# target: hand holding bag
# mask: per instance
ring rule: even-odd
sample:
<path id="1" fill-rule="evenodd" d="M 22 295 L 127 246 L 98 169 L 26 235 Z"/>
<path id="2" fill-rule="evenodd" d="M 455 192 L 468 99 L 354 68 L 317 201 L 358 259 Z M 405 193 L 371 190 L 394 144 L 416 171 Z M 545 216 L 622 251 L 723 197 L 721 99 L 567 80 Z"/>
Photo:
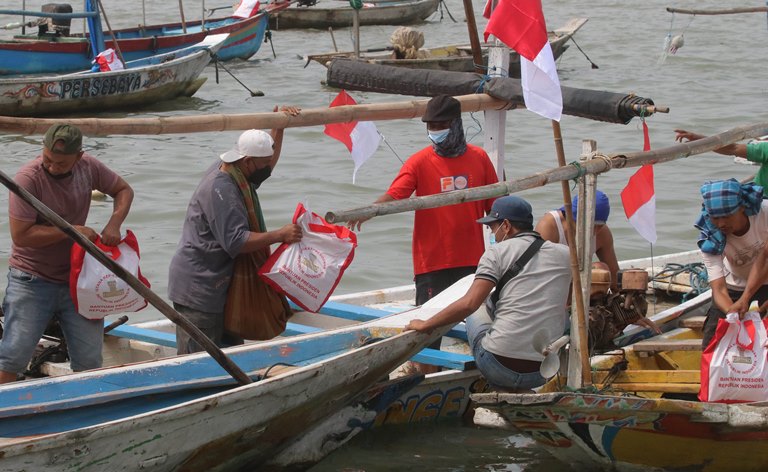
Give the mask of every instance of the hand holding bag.
<path id="1" fill-rule="evenodd" d="M 76 308 L 81 315 L 89 319 L 102 319 L 108 315 L 129 312 L 135 312 L 147 307 L 147 301 L 124 281 L 118 277 L 93 257 L 81 246 L 73 243 L 70 259 L 71 264 L 70 275 L 70 292 Z M 94 244 L 149 288 L 150 284 L 141 274 L 139 267 L 140 254 L 137 239 L 132 231 L 128 230 L 126 235 L 117 246 L 105 246 L 98 237 Z"/>
<path id="2" fill-rule="evenodd" d="M 346 227 L 330 224 L 317 214 L 307 210 L 303 204 L 299 203 L 292 221 L 302 228 L 303 235 L 301 241 L 291 244 L 281 244 L 265 263 L 259 272 L 274 289 L 284 293 L 299 306 L 308 311 L 317 312 L 331 295 L 354 256 L 354 250 L 357 245 L 356 235 Z"/>

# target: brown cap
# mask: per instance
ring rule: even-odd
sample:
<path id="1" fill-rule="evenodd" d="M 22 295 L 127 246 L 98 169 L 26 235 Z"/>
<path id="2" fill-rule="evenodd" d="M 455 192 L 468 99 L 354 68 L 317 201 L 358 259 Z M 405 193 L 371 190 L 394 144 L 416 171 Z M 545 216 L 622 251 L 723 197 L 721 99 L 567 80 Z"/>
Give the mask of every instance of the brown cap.
<path id="1" fill-rule="evenodd" d="M 49 128 L 45 134 L 43 143 L 48 150 L 53 150 L 54 146 L 57 141 L 63 141 L 63 146 L 59 151 L 65 154 L 73 154 L 82 150 L 82 134 L 78 127 L 67 124 L 54 124 Z"/>
<path id="2" fill-rule="evenodd" d="M 426 110 L 422 118 L 422 122 L 430 122 L 449 121 L 461 116 L 461 106 L 460 102 L 451 96 L 447 95 L 437 95 L 428 102 Z"/>

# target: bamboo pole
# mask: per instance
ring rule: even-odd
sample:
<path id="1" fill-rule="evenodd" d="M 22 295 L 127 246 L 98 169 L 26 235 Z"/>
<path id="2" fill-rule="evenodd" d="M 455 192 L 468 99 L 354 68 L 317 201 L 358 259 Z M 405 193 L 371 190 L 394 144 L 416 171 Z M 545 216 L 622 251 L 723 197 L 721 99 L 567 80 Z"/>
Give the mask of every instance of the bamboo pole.
<path id="1" fill-rule="evenodd" d="M 725 9 L 714 10 L 712 9 L 683 9 L 668 7 L 667 6 L 666 11 L 672 13 L 676 13 L 694 15 L 717 15 L 736 14 L 745 13 L 768 12 L 768 7 L 749 7 Z"/>
<path id="2" fill-rule="evenodd" d="M 123 64 L 127 63 L 126 62 L 123 56 L 116 37 L 108 19 L 106 12 L 104 8 L 101 0 L 97 0 L 99 9 L 104 18 L 106 24 L 112 38 L 114 46 L 116 52 L 118 57 Z"/>
<path id="3" fill-rule="evenodd" d="M 57 227 L 82 247 L 92 256 L 130 286 L 163 314 L 187 333 L 199 344 L 241 385 L 249 384 L 253 381 L 230 359 L 201 331 L 185 317 L 181 315 L 119 264 L 104 253 L 70 224 L 54 212 L 26 190 L 20 187 L 9 177 L 4 172 L 0 171 L 0 182 L 12 192 L 34 208 L 45 220 Z"/>
<path id="4" fill-rule="evenodd" d="M 186 34 L 187 30 L 185 18 L 183 6 L 183 0 L 178 0 L 179 8 L 180 15 L 183 33 Z"/>
<path id="5" fill-rule="evenodd" d="M 352 209 L 328 212 L 325 217 L 328 222 L 336 223 L 398 213 L 486 199 L 506 195 L 524 190 L 543 186 L 553 182 L 574 179 L 580 175 L 580 170 L 570 165 L 566 167 L 557 167 L 518 179 L 495 184 L 422 197 L 416 197 L 384 203 L 374 204 Z M 756 124 L 737 127 L 722 133 L 698 140 L 645 152 L 618 153 L 591 160 L 581 166 L 581 172 L 587 174 L 600 174 L 614 168 L 625 168 L 638 167 L 642 165 L 666 162 L 712 151 L 726 145 L 746 139 L 755 138 L 768 134 L 768 121 Z"/>
<path id="6" fill-rule="evenodd" d="M 572 293 L 574 300 L 571 304 L 571 346 L 569 350 L 568 387 L 579 388 L 591 385 L 591 373 L 588 348 L 586 318 L 576 245 L 575 229 L 571 205 L 571 197 L 569 185 L 567 180 L 561 180 L 561 186 L 566 217 L 566 237 L 572 243 L 568 245 L 569 249 L 573 289 Z M 555 120 L 551 120 L 558 164 L 560 168 L 567 167 L 559 122 Z"/>
<path id="7" fill-rule="evenodd" d="M 479 40 L 473 7 L 471 0 L 463 0 L 463 3 L 472 53 L 475 66 L 475 73 L 484 74 L 485 72 L 483 65 L 482 53 Z"/>
<path id="8" fill-rule="evenodd" d="M 298 116 L 290 116 L 280 112 L 272 112 L 248 114 L 215 114 L 180 117 L 123 118 L 114 119 L 104 118 L 58 118 L 52 119 L 5 117 L 0 116 L 0 133 L 17 133 L 27 135 L 43 135 L 50 126 L 56 123 L 66 123 L 79 127 L 86 136 L 102 136 L 119 134 L 126 135 L 148 135 L 182 133 L 229 131 L 234 130 L 285 128 L 312 126 L 333 123 L 418 118 L 424 114 L 428 100 L 422 99 L 391 103 L 351 105 L 327 108 L 304 109 Z M 454 97 L 462 104 L 462 112 L 474 112 L 492 109 L 498 110 L 509 109 L 509 103 L 483 94 L 472 94 Z"/>

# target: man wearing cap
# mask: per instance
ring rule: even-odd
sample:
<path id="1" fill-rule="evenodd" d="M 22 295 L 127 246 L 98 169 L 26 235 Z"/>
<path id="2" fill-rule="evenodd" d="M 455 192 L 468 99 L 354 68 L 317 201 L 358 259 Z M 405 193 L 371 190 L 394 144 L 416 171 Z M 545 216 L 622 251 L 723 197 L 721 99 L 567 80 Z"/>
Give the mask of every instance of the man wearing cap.
<path id="1" fill-rule="evenodd" d="M 610 213 L 610 204 L 608 196 L 604 192 L 597 190 L 596 195 L 594 230 L 592 243 L 593 255 L 597 255 L 599 261 L 604 264 L 611 276 L 611 289 L 615 294 L 618 289 L 618 276 L 619 266 L 615 251 L 612 233 L 606 222 Z M 565 207 L 556 210 L 550 211 L 543 216 L 538 222 L 535 229 L 545 240 L 564 245 L 568 245 L 565 227 L 566 222 Z M 577 217 L 578 201 L 578 196 L 573 196 L 571 207 L 574 219 Z"/>
<path id="2" fill-rule="evenodd" d="M 9 224 L 13 244 L 9 261 L 8 283 L 3 304 L 5 316 L 3 337 L 0 341 L 0 383 L 14 381 L 27 366 L 48 323 L 56 315 L 65 336 L 73 370 L 80 371 L 102 367 L 103 324 L 101 320 L 89 320 L 77 313 L 69 291 L 70 251 L 73 242 L 66 234 L 40 217 L 34 209 L 15 194 L 9 196 Z M 44 135 L 42 154 L 20 168 L 14 179 L 19 186 L 25 189 L 91 240 L 96 239 L 97 231 L 85 225 L 90 206 L 92 190 L 98 190 L 114 198 L 113 213 L 101 233 L 101 240 L 108 245 L 116 245 L 120 242 L 121 226 L 128 214 L 134 194 L 127 182 L 96 159 L 82 151 L 82 133 L 77 127 L 64 124 L 53 124 Z"/>
<path id="3" fill-rule="evenodd" d="M 698 243 L 708 276 L 713 302 L 707 314 L 703 331 L 702 347 L 706 348 L 715 333 L 718 320 L 733 311 L 744 312 L 752 299 L 762 304 L 768 300 L 768 286 L 765 279 L 751 278 L 750 271 L 764 249 L 768 240 L 768 201 L 763 200 L 763 187 L 752 184 L 741 184 L 735 179 L 705 182 L 700 189 L 703 200 L 703 208 L 695 227 L 701 231 Z M 750 289 L 746 289 L 749 279 Z"/>
<path id="4" fill-rule="evenodd" d="M 411 156 L 405 163 L 387 191 L 374 202 L 379 203 L 408 198 L 412 195 L 424 196 L 498 183 L 496 172 L 486 152 L 480 148 L 466 142 L 463 129 L 460 102 L 449 95 L 438 95 L 430 100 L 422 119 L 426 124 L 427 132 L 431 145 Z M 482 228 L 474 222 L 490 210 L 492 199 L 415 211 L 412 252 L 416 289 L 416 304 L 421 305 L 466 275 L 473 273 L 485 248 Z M 349 227 L 359 229 L 364 219 L 348 222 Z"/>
<path id="5" fill-rule="evenodd" d="M 186 215 L 179 244 L 170 264 L 168 294 L 178 312 L 186 317 L 218 345 L 222 345 L 224 332 L 224 309 L 228 288 L 233 274 L 235 256 L 266 250 L 274 243 L 293 243 L 301 240 L 302 232 L 298 225 L 288 224 L 277 230 L 266 231 L 264 220 L 255 190 L 270 176 L 280 156 L 284 129 L 272 129 L 270 133 L 253 129 L 242 133 L 233 149 L 220 155 L 216 163 L 209 168 L 191 198 Z M 177 350 L 180 355 L 204 350 L 182 330 L 177 328 Z M 249 211 L 253 212 L 261 231 L 250 230 Z M 294 107 L 282 107 L 281 111 L 294 117 L 300 110 Z"/>
<path id="6" fill-rule="evenodd" d="M 497 242 L 488 248 L 480 259 L 473 283 L 465 295 L 429 319 L 412 321 L 407 328 L 425 332 L 466 319 L 468 339 L 478 368 L 490 384 L 496 388 L 511 391 L 525 391 L 541 385 L 546 381 L 538 371 L 544 356 L 534 348 L 534 337 L 540 337 L 552 342 L 563 334 L 567 322 L 566 305 L 571 280 L 568 249 L 562 245 L 546 242 L 526 260 L 522 257 L 540 236 L 533 229 L 533 218 L 530 204 L 518 196 L 506 196 L 495 200 L 489 215 L 476 221 L 489 226 Z M 483 305 L 495 287 L 500 293 L 491 314 Z M 521 270 L 509 279 L 503 276 L 516 263 L 522 266 Z"/>

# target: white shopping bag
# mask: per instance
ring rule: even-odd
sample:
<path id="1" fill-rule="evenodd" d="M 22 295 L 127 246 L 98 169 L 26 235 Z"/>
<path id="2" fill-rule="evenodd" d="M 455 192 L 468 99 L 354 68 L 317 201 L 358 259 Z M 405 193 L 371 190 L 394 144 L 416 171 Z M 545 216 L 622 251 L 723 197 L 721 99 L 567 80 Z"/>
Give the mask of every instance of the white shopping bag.
<path id="1" fill-rule="evenodd" d="M 112 49 L 108 48 L 97 55 L 92 62 L 98 65 L 101 72 L 124 70 L 124 65 L 120 59 L 117 56 L 116 52 Z"/>
<path id="2" fill-rule="evenodd" d="M 146 300 L 127 284 L 89 254 L 79 245 L 73 244 L 71 254 L 70 291 L 76 308 L 81 315 L 90 319 L 102 319 L 111 314 L 139 311 L 147 306 Z M 140 254 L 137 240 L 133 232 L 128 230 L 124 239 L 115 247 L 106 246 L 98 239 L 93 243 L 129 272 L 138 278 L 145 286 L 150 287 L 148 280 L 142 276 L 139 267 Z"/>
<path id="3" fill-rule="evenodd" d="M 235 10 L 232 16 L 239 18 L 249 18 L 253 16 L 259 12 L 260 2 L 257 0 L 241 0 L 238 5 L 235 6 Z"/>
<path id="4" fill-rule="evenodd" d="M 309 211 L 300 202 L 294 215 L 293 222 L 302 227 L 303 235 L 301 242 L 290 244 L 282 243 L 262 266 L 259 272 L 266 282 L 307 311 L 317 312 L 328 299 L 354 257 L 354 250 L 357 245 L 356 235 L 346 227 L 330 224 L 318 215 Z"/>
<path id="5" fill-rule="evenodd" d="M 768 349 L 765 345 L 767 340 L 765 320 L 761 320 L 759 313 L 750 310 L 741 321 L 737 313 L 729 313 L 725 319 L 719 320 L 715 336 L 702 354 L 701 373 L 701 387 L 698 398 L 702 401 L 730 403 L 764 401 L 768 400 Z"/>

